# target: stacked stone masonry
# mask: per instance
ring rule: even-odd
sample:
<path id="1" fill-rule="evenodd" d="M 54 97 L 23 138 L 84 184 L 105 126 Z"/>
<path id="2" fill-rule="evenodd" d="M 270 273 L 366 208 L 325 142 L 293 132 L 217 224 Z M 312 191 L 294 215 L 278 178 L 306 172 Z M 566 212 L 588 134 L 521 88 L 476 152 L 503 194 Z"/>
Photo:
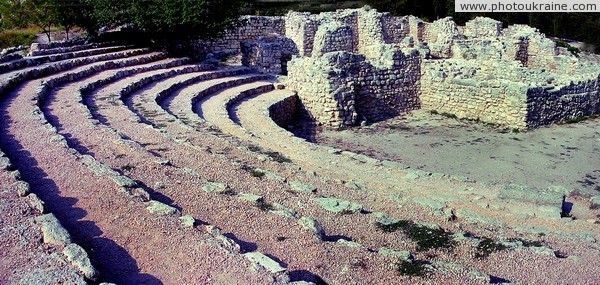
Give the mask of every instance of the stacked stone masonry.
<path id="1" fill-rule="evenodd" d="M 562 122 L 583 116 L 600 113 L 600 60 L 599 56 L 582 53 L 575 55 L 563 48 L 558 48 L 554 42 L 536 29 L 522 25 L 513 25 L 503 29 L 501 21 L 479 17 L 459 27 L 450 17 L 429 23 L 413 16 L 398 17 L 366 7 L 361 9 L 341 10 L 317 14 L 290 12 L 285 17 L 246 17 L 246 25 L 229 32 L 225 38 L 205 46 L 206 51 L 228 50 L 242 53 L 244 64 L 264 73 L 288 74 L 286 87 L 297 92 L 299 101 L 306 114 L 322 125 L 337 127 L 381 120 L 420 108 L 455 115 L 460 118 L 478 120 L 511 128 L 524 129 Z"/>

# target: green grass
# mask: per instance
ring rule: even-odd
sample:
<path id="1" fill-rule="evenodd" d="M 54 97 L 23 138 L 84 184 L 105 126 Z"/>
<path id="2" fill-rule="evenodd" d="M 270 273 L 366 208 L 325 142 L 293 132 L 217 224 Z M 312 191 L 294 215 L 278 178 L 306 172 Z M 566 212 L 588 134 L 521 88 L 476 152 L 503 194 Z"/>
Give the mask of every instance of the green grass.
<path id="1" fill-rule="evenodd" d="M 567 48 L 567 50 L 571 52 L 573 55 L 578 56 L 581 51 L 577 48 L 571 45 L 566 42 L 561 40 L 557 40 L 556 43 L 556 44 L 558 47 L 562 47 Z"/>
<path id="2" fill-rule="evenodd" d="M 134 169 L 135 167 L 136 166 L 129 164 L 127 164 L 123 166 L 120 168 L 124 171 L 130 171 Z"/>
<path id="3" fill-rule="evenodd" d="M 440 248 L 453 249 L 456 243 L 451 239 L 452 233 L 448 232 L 441 228 L 433 229 L 425 226 L 419 225 L 411 221 L 405 220 L 401 220 L 397 222 L 389 224 L 382 224 L 377 221 L 376 226 L 382 231 L 390 233 L 400 230 L 412 240 L 416 242 L 418 251 L 427 251 L 425 250 Z"/>
<path id="4" fill-rule="evenodd" d="M 501 243 L 493 240 L 489 238 L 483 238 L 479 243 L 476 248 L 475 257 L 481 259 L 488 257 L 491 253 L 503 250 L 505 250 L 507 247 Z"/>
<path id="5" fill-rule="evenodd" d="M 600 118 L 600 114 L 592 114 L 594 115 L 584 116 L 580 117 L 566 120 L 565 123 L 566 124 L 573 124 L 581 122 L 587 120 L 591 119 L 595 119 Z"/>
<path id="6" fill-rule="evenodd" d="M 259 200 L 255 202 L 257 203 L 255 205 L 261 210 L 266 212 L 270 211 L 275 210 L 274 206 L 270 203 L 266 202 L 262 199 Z"/>
<path id="7" fill-rule="evenodd" d="M 402 275 L 411 276 L 421 276 L 419 277 L 425 276 L 431 272 L 427 266 L 429 263 L 425 261 L 416 260 L 411 262 L 411 261 L 402 260 L 397 263 L 396 264 L 398 273 Z"/>
<path id="8" fill-rule="evenodd" d="M 263 154 L 271 158 L 275 161 L 281 163 L 287 162 L 290 163 L 293 161 L 286 157 L 282 154 L 276 151 L 268 151 L 258 146 L 254 145 L 249 145 L 247 150 L 258 153 Z"/>
<path id="9" fill-rule="evenodd" d="M 26 29 L 13 29 L 7 30 L 0 32 L 0 49 L 22 45 L 29 45 L 34 42 L 36 38 L 36 34 L 40 32 L 36 28 L 28 28 Z"/>

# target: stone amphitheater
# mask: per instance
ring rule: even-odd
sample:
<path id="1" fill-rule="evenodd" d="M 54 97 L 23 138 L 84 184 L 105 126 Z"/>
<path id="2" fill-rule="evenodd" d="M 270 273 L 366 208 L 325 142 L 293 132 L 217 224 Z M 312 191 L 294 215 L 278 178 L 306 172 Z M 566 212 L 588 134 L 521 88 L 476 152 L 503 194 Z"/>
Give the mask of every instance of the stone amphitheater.
<path id="1" fill-rule="evenodd" d="M 530 27 L 513 26 L 503 29 L 501 23 L 481 17 L 461 27 L 448 18 L 429 23 L 414 17 L 396 17 L 365 8 L 317 14 L 291 12 L 283 17 L 245 17 L 245 25 L 229 32 L 222 40 L 197 43 L 198 53 L 237 54 L 240 64 L 197 62 L 138 47 L 72 42 L 31 45 L 25 57 L 6 52 L 0 64 L 0 284 L 478 284 L 501 283 L 534 284 L 600 284 L 600 197 L 559 186 L 537 189 L 515 185 L 491 185 L 461 176 L 415 170 L 394 161 L 380 160 L 341 149 L 311 143 L 295 136 L 283 128 L 301 116 L 326 126 L 338 127 L 375 122 L 420 108 L 517 129 L 528 129 L 600 113 L 599 58 L 586 54 L 573 55 Z"/>

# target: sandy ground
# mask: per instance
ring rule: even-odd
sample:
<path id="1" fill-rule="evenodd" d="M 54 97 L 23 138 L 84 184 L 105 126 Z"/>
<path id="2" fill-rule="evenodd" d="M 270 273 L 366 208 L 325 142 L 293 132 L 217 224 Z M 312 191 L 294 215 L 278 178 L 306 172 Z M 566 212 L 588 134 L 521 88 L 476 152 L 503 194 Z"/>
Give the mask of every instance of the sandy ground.
<path id="1" fill-rule="evenodd" d="M 494 183 L 513 183 L 534 187 L 543 188 L 553 185 L 561 185 L 591 193 L 600 193 L 600 119 L 589 120 L 575 124 L 556 125 L 519 133 L 501 132 L 496 128 L 481 124 L 433 115 L 425 111 L 416 111 L 411 114 L 366 126 L 341 131 L 325 130 L 318 132 L 317 141 L 322 144 L 331 145 L 380 158 L 398 161 L 412 167 L 434 172 L 465 176 L 478 181 L 486 181 Z"/>

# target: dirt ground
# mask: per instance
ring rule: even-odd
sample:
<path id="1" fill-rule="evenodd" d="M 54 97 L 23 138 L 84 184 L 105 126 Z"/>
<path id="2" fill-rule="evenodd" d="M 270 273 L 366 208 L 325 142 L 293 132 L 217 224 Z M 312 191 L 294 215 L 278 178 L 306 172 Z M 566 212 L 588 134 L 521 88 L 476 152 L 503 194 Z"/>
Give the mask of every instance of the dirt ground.
<path id="1" fill-rule="evenodd" d="M 487 181 L 493 183 L 514 183 L 534 187 L 543 188 L 553 185 L 560 185 L 590 193 L 598 193 L 600 189 L 600 119 L 588 120 L 574 124 L 556 125 L 518 133 L 503 131 L 488 125 L 445 117 L 440 115 L 433 115 L 426 111 L 416 111 L 411 114 L 372 124 L 368 126 L 339 131 L 333 130 L 324 130 L 317 133 L 316 140 L 320 143 L 374 156 L 380 159 L 387 159 L 402 162 L 411 167 L 434 172 L 465 176 L 478 181 Z"/>

